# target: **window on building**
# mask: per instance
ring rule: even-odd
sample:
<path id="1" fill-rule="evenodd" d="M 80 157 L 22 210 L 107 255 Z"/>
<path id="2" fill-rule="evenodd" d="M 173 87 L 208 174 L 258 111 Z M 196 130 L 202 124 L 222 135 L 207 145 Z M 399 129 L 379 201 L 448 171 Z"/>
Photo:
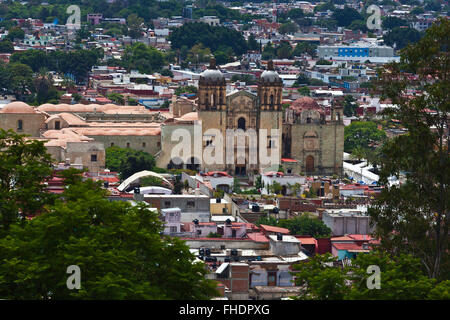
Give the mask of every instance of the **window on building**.
<path id="1" fill-rule="evenodd" d="M 187 208 L 195 208 L 195 201 L 187 201 Z"/>
<path id="2" fill-rule="evenodd" d="M 238 129 L 241 129 L 245 131 L 246 129 L 246 122 L 245 118 L 242 118 L 242 117 L 238 119 Z"/>
<path id="3" fill-rule="evenodd" d="M 59 130 L 60 128 L 60 121 L 55 121 L 55 130 Z"/>
<path id="4" fill-rule="evenodd" d="M 130 149 L 130 143 L 128 141 L 126 145 L 128 149 L 129 147 Z"/>
<path id="5" fill-rule="evenodd" d="M 114 145 L 113 141 L 110 146 L 113 147 Z"/>
<path id="6" fill-rule="evenodd" d="M 23 129 L 23 120 L 18 120 L 17 125 L 17 131 L 22 131 Z"/>
<path id="7" fill-rule="evenodd" d="M 97 155 L 95 154 L 91 154 L 91 162 L 97 162 Z"/>
<path id="8" fill-rule="evenodd" d="M 171 226 L 170 229 L 170 233 L 176 233 L 177 231 L 177 227 L 175 226 Z"/>
<path id="9" fill-rule="evenodd" d="M 164 204 L 165 207 L 168 208 L 171 206 L 171 202 L 169 201 L 165 201 Z"/>
<path id="10" fill-rule="evenodd" d="M 144 141 L 142 144 L 143 149 L 144 148 L 146 147 L 146 143 Z"/>

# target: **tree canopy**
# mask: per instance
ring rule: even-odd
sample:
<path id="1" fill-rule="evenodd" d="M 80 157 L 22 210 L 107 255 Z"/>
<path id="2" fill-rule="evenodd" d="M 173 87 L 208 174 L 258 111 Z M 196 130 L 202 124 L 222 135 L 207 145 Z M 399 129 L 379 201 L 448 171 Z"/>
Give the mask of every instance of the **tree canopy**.
<path id="1" fill-rule="evenodd" d="M 21 225 L 12 225 L 8 235 L 0 240 L 0 255 L 2 259 L 0 266 L 0 296 L 7 299 L 169 299 L 207 299 L 217 295 L 214 282 L 205 278 L 206 269 L 203 262 L 194 262 L 195 257 L 190 253 L 189 248 L 180 239 L 161 236 L 162 224 L 157 213 L 149 210 L 148 206 L 142 203 L 134 207 L 127 202 L 110 202 L 105 197 L 107 191 L 100 188 L 98 183 L 88 180 L 84 182 L 74 179 L 62 195 L 64 200 L 58 200 L 48 208 L 48 211 Z M 68 278 L 67 267 L 73 265 L 79 266 L 81 273 L 81 289 L 69 290 L 65 284 Z"/>
<path id="2" fill-rule="evenodd" d="M 356 121 L 347 126 L 344 130 L 344 148 L 345 152 L 351 153 L 355 148 L 359 147 L 365 149 L 375 148 L 376 146 L 384 141 L 386 136 L 385 132 L 383 130 L 379 130 L 376 123 L 371 121 Z"/>
<path id="3" fill-rule="evenodd" d="M 122 179 L 126 179 L 135 173 L 145 170 L 152 170 L 155 165 L 155 161 L 153 156 L 146 152 L 142 151 L 135 150 L 128 148 L 122 148 L 115 146 L 106 148 L 106 159 L 105 166 L 112 171 L 119 172 Z"/>
<path id="4" fill-rule="evenodd" d="M 387 109 L 385 115 L 391 119 L 397 119 L 408 133 L 398 136 L 385 143 L 380 151 L 381 166 L 380 181 L 385 187 L 369 212 L 376 226 L 376 233 L 381 239 L 382 246 L 391 252 L 411 253 L 420 259 L 425 270 L 430 277 L 447 279 L 450 274 L 449 248 L 450 198 L 449 184 L 450 178 L 450 161 L 448 145 L 448 115 L 450 111 L 450 87 L 449 82 L 450 64 L 448 52 L 449 44 L 450 22 L 446 19 L 441 19 L 428 29 L 426 34 L 419 42 L 402 49 L 400 63 L 392 63 L 379 70 L 376 87 L 382 94 L 382 99 L 389 98 L 396 107 Z M 387 179 L 392 176 L 404 180 L 401 185 L 389 185 Z M 405 94 L 406 90 L 418 90 L 418 94 L 413 96 Z M 408 77 L 409 72 L 416 75 L 416 78 Z"/>
<path id="5" fill-rule="evenodd" d="M 289 219 L 281 219 L 279 220 L 272 217 L 261 217 L 254 223 L 259 226 L 261 224 L 267 225 L 276 226 L 289 229 L 291 235 L 307 235 L 318 238 L 328 237 L 331 236 L 331 230 L 319 219 L 310 217 L 306 214 L 302 215 L 302 216 Z"/>
<path id="6" fill-rule="evenodd" d="M 38 214 L 51 199 L 44 191 L 45 186 L 42 182 L 51 174 L 51 160 L 42 141 L 33 140 L 29 140 L 23 135 L 19 135 L 11 130 L 7 131 L 0 128 L 0 170 L 0 237 L 5 230 L 9 229 L 10 225 L 16 223 L 19 219 Z"/>
<path id="7" fill-rule="evenodd" d="M 60 72 L 64 74 L 71 74 L 79 81 L 83 80 L 94 65 L 98 64 L 99 59 L 103 57 L 103 49 L 96 49 L 88 50 L 80 49 L 66 52 L 64 51 L 54 51 L 47 53 L 41 50 L 28 50 L 20 52 L 16 52 L 11 55 L 10 63 L 21 63 L 30 67 L 34 72 L 38 72 L 40 69 L 44 68 L 50 71 Z"/>
<path id="8" fill-rule="evenodd" d="M 247 43 L 240 32 L 221 26 L 211 26 L 205 23 L 188 23 L 178 28 L 174 29 L 169 38 L 171 42 L 172 48 L 181 49 L 183 46 L 187 46 L 189 50 L 195 45 L 201 43 L 204 47 L 208 48 L 213 52 L 217 51 L 220 46 L 230 47 L 236 55 L 242 55 L 247 49 Z"/>
<path id="9" fill-rule="evenodd" d="M 401 49 L 407 46 L 408 44 L 418 42 L 421 37 L 421 33 L 413 28 L 407 27 L 393 27 L 388 33 L 383 36 L 383 39 L 386 45 L 391 46 L 395 45 L 396 49 Z"/>
<path id="10" fill-rule="evenodd" d="M 435 299 L 450 299 L 450 281 L 437 282 L 436 279 L 431 279 L 426 276 L 420 266 L 420 260 L 409 255 L 392 256 L 382 251 L 375 251 L 365 254 L 359 253 L 350 266 L 343 267 L 335 265 L 337 258 L 331 256 L 331 254 L 317 255 L 313 257 L 307 262 L 293 267 L 295 278 L 295 284 L 304 288 L 296 299 L 339 300 L 412 300 Z M 373 273 L 367 272 L 369 266 L 376 266 L 380 268 L 380 288 L 369 289 L 367 285 Z"/>
<path id="11" fill-rule="evenodd" d="M 126 47 L 122 58 L 122 64 L 126 69 L 131 70 L 137 70 L 142 73 L 152 73 L 160 70 L 164 64 L 164 58 L 162 53 L 154 47 L 145 45 L 145 44 L 139 42 L 132 45 Z"/>

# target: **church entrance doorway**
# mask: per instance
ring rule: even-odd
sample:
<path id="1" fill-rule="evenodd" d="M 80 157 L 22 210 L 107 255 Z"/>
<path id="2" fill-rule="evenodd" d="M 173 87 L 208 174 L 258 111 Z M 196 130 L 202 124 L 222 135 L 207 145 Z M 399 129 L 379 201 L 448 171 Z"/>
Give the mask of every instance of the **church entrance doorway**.
<path id="1" fill-rule="evenodd" d="M 313 172 L 314 170 L 314 157 L 310 155 L 306 157 L 306 172 Z"/>

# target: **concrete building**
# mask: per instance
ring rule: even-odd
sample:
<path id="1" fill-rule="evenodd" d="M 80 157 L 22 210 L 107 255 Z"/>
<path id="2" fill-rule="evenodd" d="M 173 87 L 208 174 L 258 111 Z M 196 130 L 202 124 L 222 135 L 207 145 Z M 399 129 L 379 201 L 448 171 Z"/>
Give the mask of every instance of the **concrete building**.
<path id="1" fill-rule="evenodd" d="M 354 58 L 355 60 L 368 59 L 372 57 L 394 57 L 394 48 L 387 46 L 383 46 L 370 43 L 359 43 L 349 46 L 344 45 L 328 46 L 319 46 L 317 49 L 319 58 L 324 59 Z"/>
<path id="2" fill-rule="evenodd" d="M 322 214 L 322 221 L 332 230 L 332 235 L 337 236 L 348 234 L 361 234 L 365 235 L 369 234 L 373 231 L 373 227 L 370 224 L 370 216 L 361 210 L 349 209 L 326 209 Z"/>
<path id="3" fill-rule="evenodd" d="M 310 174 L 326 174 L 330 175 L 334 174 L 343 175 L 343 170 L 344 128 L 342 103 L 339 97 L 334 99 L 331 109 L 330 121 L 326 121 L 326 110 L 317 103 L 313 98 L 307 97 L 302 97 L 293 102 L 286 112 L 285 124 L 283 128 L 283 158 L 293 158 L 300 162 L 302 173 Z"/>
<path id="4" fill-rule="evenodd" d="M 210 197 L 203 195 L 160 195 L 144 194 L 144 201 L 152 205 L 152 207 L 156 208 L 159 210 L 171 208 L 179 208 L 181 212 L 180 222 L 191 222 L 196 219 L 200 222 L 210 222 Z"/>
<path id="5" fill-rule="evenodd" d="M 3 107 L 0 111 L 0 128 L 7 130 L 11 130 L 15 131 L 20 134 L 24 134 L 29 135 L 32 137 L 40 137 L 41 131 L 45 128 L 44 123 L 46 118 L 46 114 L 34 108 L 23 102 L 16 101 L 8 104 Z"/>

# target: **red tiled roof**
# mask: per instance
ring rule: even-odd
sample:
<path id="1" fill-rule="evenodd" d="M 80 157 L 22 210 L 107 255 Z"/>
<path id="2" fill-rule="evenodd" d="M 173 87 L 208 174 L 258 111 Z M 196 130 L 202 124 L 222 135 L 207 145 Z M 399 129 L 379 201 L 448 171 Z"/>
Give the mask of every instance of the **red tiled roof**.
<path id="1" fill-rule="evenodd" d="M 362 246 L 360 246 L 355 243 L 335 243 L 331 245 L 336 248 L 338 250 L 363 250 Z"/>
<path id="2" fill-rule="evenodd" d="M 262 233 L 248 233 L 247 235 L 249 239 L 250 239 L 256 242 L 269 242 L 269 239 Z"/>
<path id="3" fill-rule="evenodd" d="M 269 232 L 273 232 L 278 233 L 278 232 L 284 234 L 289 234 L 289 230 L 285 228 L 270 226 L 261 224 L 260 227 L 264 230 Z"/>
<path id="4" fill-rule="evenodd" d="M 350 234 L 347 236 L 355 240 L 360 241 L 369 241 L 373 239 L 370 235 L 356 234 Z"/>
<path id="5" fill-rule="evenodd" d="M 334 241 L 354 241 L 354 239 L 349 237 L 350 236 L 343 236 L 341 237 L 332 237 L 331 239 L 332 243 Z"/>
<path id="6" fill-rule="evenodd" d="M 302 243 L 300 244 L 315 245 L 317 246 L 317 240 L 315 238 L 311 237 L 299 236 L 294 236 Z"/>

